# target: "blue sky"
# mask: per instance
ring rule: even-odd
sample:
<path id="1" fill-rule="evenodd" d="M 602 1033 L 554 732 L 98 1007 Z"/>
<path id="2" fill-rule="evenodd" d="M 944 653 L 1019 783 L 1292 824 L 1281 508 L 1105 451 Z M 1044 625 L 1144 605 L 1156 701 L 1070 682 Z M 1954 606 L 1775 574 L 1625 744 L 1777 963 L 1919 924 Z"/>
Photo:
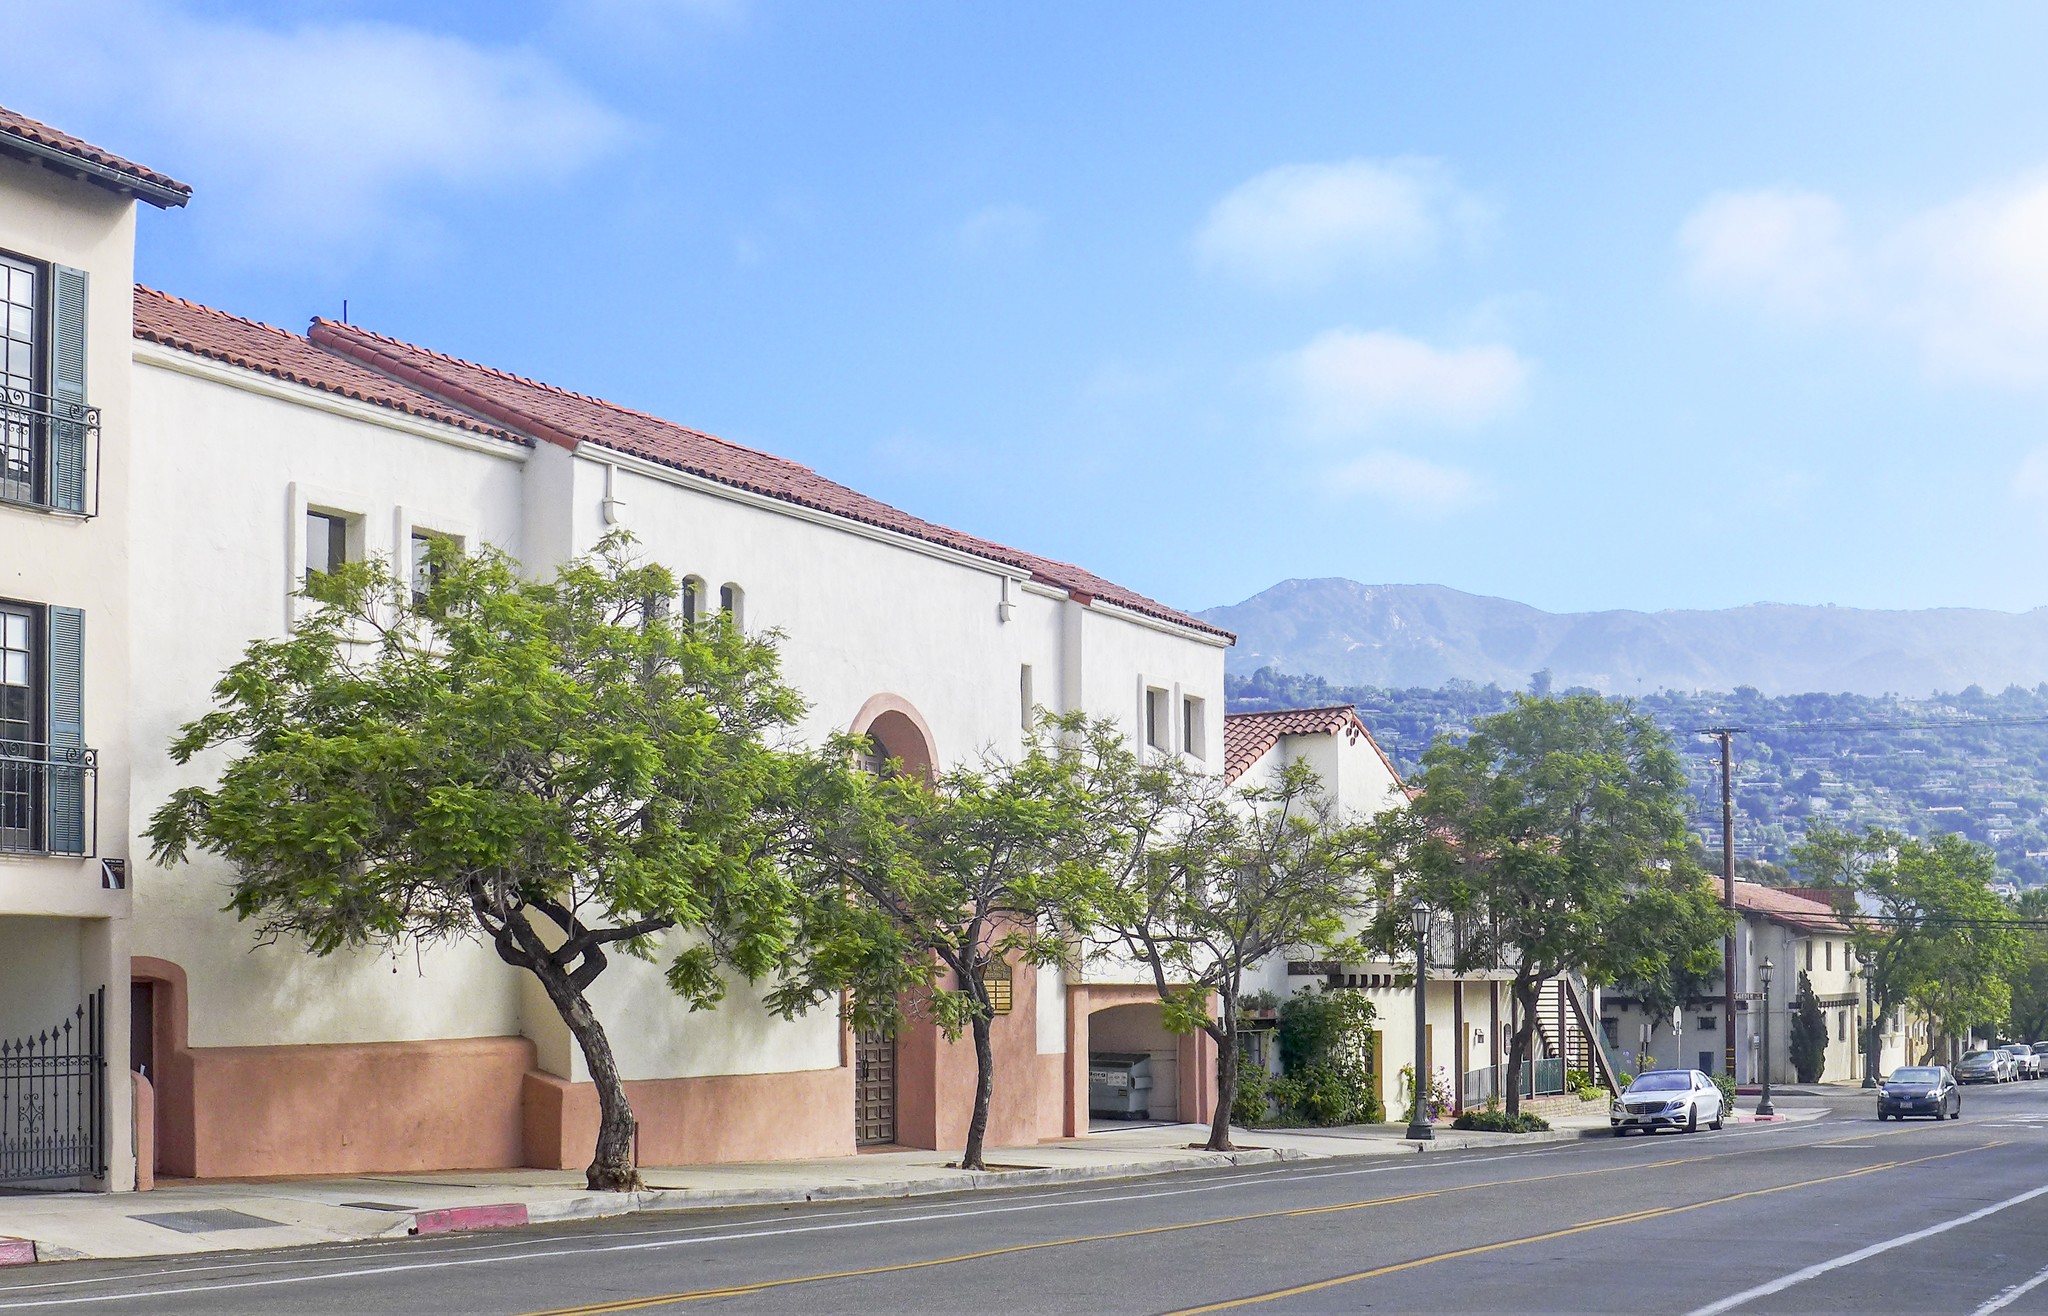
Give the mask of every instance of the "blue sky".
<path id="1" fill-rule="evenodd" d="M 562 0 L 381 4 L 81 0 L 31 9 L 5 55 L 5 103 L 192 182 L 191 209 L 143 218 L 138 275 L 167 290 L 295 329 L 342 304 L 365 326 L 638 406 L 789 457 L 922 515 L 1073 561 L 1183 607 L 1229 603 L 1293 575 L 1446 584 L 1554 608 L 1715 606 L 1757 601 L 2022 608 L 2048 603 L 2048 99 L 2039 91 L 2048 9 L 2011 6 L 785 5 L 743 0 Z"/>

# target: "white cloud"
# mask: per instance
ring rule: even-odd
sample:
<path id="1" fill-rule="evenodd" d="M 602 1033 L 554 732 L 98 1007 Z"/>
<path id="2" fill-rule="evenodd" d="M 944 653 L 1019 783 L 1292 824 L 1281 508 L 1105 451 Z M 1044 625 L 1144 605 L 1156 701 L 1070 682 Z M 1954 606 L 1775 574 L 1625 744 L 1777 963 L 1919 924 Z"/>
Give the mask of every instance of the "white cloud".
<path id="1" fill-rule="evenodd" d="M 1446 349 L 1390 331 L 1361 331 L 1343 328 L 1327 331 L 1277 362 L 1276 377 L 1295 407 L 1304 430 L 1314 437 L 1339 438 L 1365 434 L 1393 421 L 1460 429 L 1493 419 L 1520 404 L 1532 367 L 1515 350 L 1498 344 Z"/>
<path id="2" fill-rule="evenodd" d="M 978 257 L 1022 250 L 1036 244 L 1046 222 L 1042 213 L 1022 205 L 1003 204 L 988 207 L 974 214 L 961 224 L 954 234 L 956 246 L 965 254 Z"/>
<path id="3" fill-rule="evenodd" d="M 1757 303 L 1773 311 L 1812 317 L 1841 311 L 1852 295 L 1854 263 L 1847 244 L 1841 210 L 1832 198 L 1816 193 L 1768 190 L 1745 193 L 1724 193 L 1711 198 L 1683 223 L 1679 239 L 1690 284 L 1709 296 Z"/>
<path id="4" fill-rule="evenodd" d="M 1768 314 L 1811 322 L 1832 320 L 1873 326 L 1910 342 L 1931 377 L 2021 387 L 2048 384 L 2048 178 L 2032 176 L 1979 190 L 1921 213 L 1861 242 L 1852 239 L 1839 204 L 1822 194 L 1773 191 L 1725 194 L 1708 200 L 1680 227 L 1679 244 L 1689 282 L 1702 292 L 1755 307 Z"/>
<path id="5" fill-rule="evenodd" d="M 1293 164 L 1270 169 L 1241 184 L 1215 203 L 1192 243 L 1202 264 L 1259 284 L 1283 288 L 1308 286 L 1343 272 L 1413 263 L 1433 255 L 1449 229 L 1471 235 L 1484 225 L 1485 208 L 1453 184 L 1442 166 L 1430 160 L 1352 160 L 1331 164 Z"/>
<path id="6" fill-rule="evenodd" d="M 166 0 L 86 0 L 78 5 L 29 5 L 10 22 L 10 105 L 32 112 L 45 105 L 58 125 L 120 144 L 139 140 L 135 154 L 194 185 L 193 218 L 258 261 L 326 258 L 409 237 L 421 221 L 408 196 L 415 188 L 510 190 L 560 180 L 617 149 L 630 134 L 629 125 L 534 49 L 487 45 L 387 22 L 313 22 L 275 28 L 182 9 Z"/>
<path id="7" fill-rule="evenodd" d="M 1425 515 L 1439 515 L 1478 502 L 1480 491 L 1474 477 L 1467 471 L 1396 452 L 1382 450 L 1370 452 L 1335 469 L 1327 476 L 1331 488 L 1342 494 L 1372 498 L 1410 512 Z"/>

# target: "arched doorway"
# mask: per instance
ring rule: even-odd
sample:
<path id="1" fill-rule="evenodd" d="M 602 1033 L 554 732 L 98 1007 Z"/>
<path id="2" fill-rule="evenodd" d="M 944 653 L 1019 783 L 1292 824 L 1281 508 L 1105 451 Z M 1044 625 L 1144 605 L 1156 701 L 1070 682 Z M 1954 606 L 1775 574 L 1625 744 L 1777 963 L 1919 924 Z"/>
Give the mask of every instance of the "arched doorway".
<path id="1" fill-rule="evenodd" d="M 897 1038 L 878 1031 L 856 1033 L 852 1040 L 854 1121 L 856 1146 L 883 1146 L 898 1142 L 903 1123 L 899 1106 L 906 1062 L 922 1071 L 929 1071 L 931 1047 L 919 1045 L 923 1038 Z M 869 748 L 862 758 L 864 768 L 878 774 L 894 770 L 929 778 L 935 758 L 929 727 L 911 703 L 894 694 L 879 694 L 867 700 L 848 726 L 851 732 L 868 738 Z"/>
<path id="2" fill-rule="evenodd" d="M 877 773 L 893 762 L 901 765 L 902 771 L 928 777 L 933 773 L 936 756 L 931 733 L 923 718 L 909 702 L 894 694 L 877 694 L 865 703 L 850 725 L 851 733 L 869 738 L 870 749 L 864 760 L 865 765 Z"/>

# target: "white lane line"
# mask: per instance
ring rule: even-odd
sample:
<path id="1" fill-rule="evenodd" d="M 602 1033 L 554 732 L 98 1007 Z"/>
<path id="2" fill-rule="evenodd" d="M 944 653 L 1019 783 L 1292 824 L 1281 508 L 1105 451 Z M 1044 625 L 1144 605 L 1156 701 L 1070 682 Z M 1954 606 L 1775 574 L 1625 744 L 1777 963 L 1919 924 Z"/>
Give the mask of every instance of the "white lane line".
<path id="1" fill-rule="evenodd" d="M 1084 1207 L 1166 1198 L 1253 1186 L 1291 1173 L 1282 1166 L 1183 1187 L 1118 1192 L 1113 1184 L 1036 1194 L 1027 1201 L 911 1216 L 888 1214 L 886 1206 L 833 1212 L 839 1221 L 742 1232 L 751 1222 L 699 1225 L 681 1233 L 671 1229 L 616 1231 L 601 1236 L 612 1240 L 653 1237 L 653 1241 L 537 1251 L 535 1240 L 477 1242 L 455 1254 L 366 1268 L 228 1282 L 212 1281 L 199 1286 L 92 1295 L 66 1295 L 26 1302 L 0 1300 L 0 1311 L 204 1292 L 221 1288 L 267 1287 L 417 1270 L 450 1269 L 488 1262 L 511 1262 L 618 1251 L 662 1249 L 717 1242 L 1046 1210 L 1057 1206 Z M 0 1299 L 30 1292 L 188 1276 L 217 1271 L 250 1271 L 258 1268 L 319 1263 L 334 1253 L 283 1259 L 210 1264 L 0 1287 Z M 1395 1163 L 1294 1173 L 1292 1182 L 1385 1174 L 1407 1169 L 1448 1170 L 1503 1161 L 1523 1161 L 1569 1155 L 1574 1144 L 1553 1144 L 1550 1150 L 1531 1149 L 1454 1159 L 1394 1157 Z M 1829 1120 L 1714 1134 L 1713 1143 L 1827 1124 Z M 363 1251 L 404 1242 L 397 1240 L 344 1246 L 349 1252 Z M 1610 1146 L 1588 1140 L 1576 1147 Z"/>
<path id="2" fill-rule="evenodd" d="M 2048 1268 L 2044 1268 L 2027 1281 L 2007 1288 L 1996 1297 L 1976 1309 L 1970 1316 L 1989 1316 L 2009 1305 L 2020 1297 L 2048 1280 Z"/>
<path id="3" fill-rule="evenodd" d="M 1770 1296 L 1846 1266 L 1977 1221 L 2048 1194 L 2048 1184 L 1961 1216 L 1880 1242 L 1788 1274 L 1694 1310 L 1687 1316 L 1714 1316 L 1762 1298 Z"/>

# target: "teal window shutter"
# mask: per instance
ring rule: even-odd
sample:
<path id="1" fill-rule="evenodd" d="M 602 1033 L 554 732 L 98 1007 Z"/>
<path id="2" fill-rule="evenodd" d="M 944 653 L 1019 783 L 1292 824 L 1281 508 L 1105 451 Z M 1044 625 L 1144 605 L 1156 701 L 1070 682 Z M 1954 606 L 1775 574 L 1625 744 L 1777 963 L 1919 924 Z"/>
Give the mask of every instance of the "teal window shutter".
<path id="1" fill-rule="evenodd" d="M 48 819 L 47 849 L 54 853 L 84 855 L 87 851 L 87 769 L 83 720 L 84 613 L 81 609 L 53 606 L 48 609 L 47 698 L 49 736 Z"/>
<path id="2" fill-rule="evenodd" d="M 56 265 L 52 280 L 52 340 L 50 379 L 53 418 L 50 437 L 51 506 L 59 510 L 83 514 L 87 506 L 86 346 L 88 277 L 84 271 Z"/>

